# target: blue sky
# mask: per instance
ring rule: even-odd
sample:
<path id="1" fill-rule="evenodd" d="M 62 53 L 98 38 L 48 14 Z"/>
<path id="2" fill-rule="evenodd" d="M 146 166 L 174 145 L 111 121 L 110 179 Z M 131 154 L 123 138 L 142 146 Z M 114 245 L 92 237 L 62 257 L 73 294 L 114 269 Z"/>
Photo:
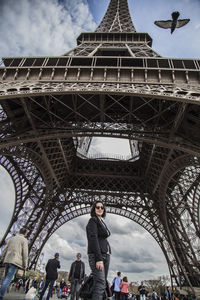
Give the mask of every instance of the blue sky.
<path id="1" fill-rule="evenodd" d="M 101 20 L 109 3 L 109 0 L 33 0 L 0 0 L 0 57 L 21 56 L 46 56 L 61 55 L 76 46 L 76 38 L 81 32 L 94 31 Z M 200 58 L 200 0 L 129 0 L 130 12 L 137 32 L 147 32 L 153 38 L 153 48 L 163 56 L 168 57 Z M 151 236 L 139 226 L 131 221 L 121 217 L 109 215 L 106 221 L 111 229 L 112 235 L 110 240 L 113 251 L 109 276 L 111 280 L 117 271 L 121 270 L 130 280 L 137 281 L 155 278 L 160 275 L 169 273 L 163 254 Z M 83 216 L 68 223 L 58 230 L 50 239 L 44 249 L 44 263 L 56 252 L 61 252 L 61 264 L 63 269 L 68 269 L 77 252 L 82 252 L 85 263 L 87 262 L 86 245 L 86 238 L 84 229 L 89 217 Z M 0 188 L 1 196 L 0 201 L 1 205 L 0 216 L 0 237 L 4 232 L 11 216 L 14 204 L 14 190 L 11 181 L 2 168 L 0 168 Z M 154 20 L 171 19 L 171 13 L 176 10 L 180 11 L 180 18 L 190 18 L 191 20 L 187 25 L 177 30 L 171 35 L 170 31 L 162 29 L 154 25 Z M 117 147 L 121 155 L 124 153 L 124 144 L 104 143 L 102 142 L 95 146 L 100 151 L 115 153 Z M 90 270 L 87 265 L 87 273 Z"/>
<path id="2" fill-rule="evenodd" d="M 25 56 L 34 55 L 38 56 L 47 55 L 59 55 L 74 47 L 77 36 L 83 31 L 93 31 L 101 21 L 110 0 L 73 0 L 61 0 L 63 1 L 53 0 L 34 1 L 28 0 L 1 0 L 0 21 L 0 57 L 7 56 Z M 195 0 L 129 0 L 130 11 L 135 27 L 138 32 L 145 32 L 149 33 L 153 40 L 153 48 L 163 56 L 168 57 L 177 57 L 198 58 L 200 51 L 200 0 Z M 191 20 L 187 25 L 177 30 L 171 35 L 169 30 L 162 29 L 154 25 L 154 20 L 167 19 L 171 19 L 171 13 L 177 9 L 180 13 L 180 18 L 190 18 Z"/>

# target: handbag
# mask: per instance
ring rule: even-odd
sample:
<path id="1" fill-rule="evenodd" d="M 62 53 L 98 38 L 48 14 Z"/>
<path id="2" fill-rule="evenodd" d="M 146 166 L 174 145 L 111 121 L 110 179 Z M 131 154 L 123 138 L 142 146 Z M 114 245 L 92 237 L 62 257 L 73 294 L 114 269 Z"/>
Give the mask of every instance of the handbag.
<path id="1" fill-rule="evenodd" d="M 79 297 L 83 299 L 91 299 L 92 297 L 94 282 L 93 277 L 91 274 L 86 280 L 81 287 L 79 291 Z M 112 295 L 109 283 L 106 280 L 106 291 L 105 291 L 103 299 L 107 299 L 107 297 L 111 297 Z"/>
<path id="2" fill-rule="evenodd" d="M 26 271 L 23 269 L 21 269 L 19 268 L 16 273 L 16 277 L 25 278 L 26 278 Z"/>
<path id="3" fill-rule="evenodd" d="M 115 281 L 116 277 L 115 276 L 114 281 L 111 286 L 110 289 L 111 293 L 111 297 L 114 293 L 114 289 Z"/>
<path id="4" fill-rule="evenodd" d="M 91 299 L 92 297 L 93 288 L 94 280 L 93 282 L 93 277 L 91 274 L 82 285 L 79 291 L 79 297 L 83 299 Z"/>
<path id="5" fill-rule="evenodd" d="M 113 295 L 113 291 L 111 289 L 110 285 L 108 281 L 106 281 L 106 293 L 108 297 L 111 297 Z"/>

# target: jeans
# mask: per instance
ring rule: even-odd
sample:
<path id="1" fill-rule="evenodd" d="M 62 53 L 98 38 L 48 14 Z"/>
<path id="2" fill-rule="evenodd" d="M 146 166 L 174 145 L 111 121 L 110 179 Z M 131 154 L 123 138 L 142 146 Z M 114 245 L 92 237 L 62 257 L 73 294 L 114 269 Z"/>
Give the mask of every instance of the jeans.
<path id="1" fill-rule="evenodd" d="M 109 267 L 110 259 L 110 255 L 107 254 L 103 255 L 103 259 L 104 267 L 103 271 L 97 269 L 96 266 L 95 258 L 94 254 L 88 254 L 88 257 L 89 263 L 92 273 L 94 280 L 94 290 L 92 296 L 92 300 L 102 300 L 106 287 L 106 283 Z"/>
<path id="2" fill-rule="evenodd" d="M 2 300 L 5 293 L 10 284 L 10 281 L 11 283 L 13 277 L 18 269 L 18 267 L 14 265 L 9 263 L 5 263 L 5 276 L 2 282 L 2 284 L 0 292 L 0 300 Z"/>
<path id="3" fill-rule="evenodd" d="M 120 300 L 120 292 L 118 292 L 114 291 L 115 299 L 116 300 Z"/>
<path id="4" fill-rule="evenodd" d="M 46 279 L 44 288 L 43 289 L 40 295 L 39 300 L 42 300 L 44 294 L 48 286 L 49 286 L 49 291 L 47 295 L 46 300 L 50 300 L 49 299 L 51 295 L 51 291 L 52 292 L 55 280 L 56 279 Z"/>
<path id="5" fill-rule="evenodd" d="M 61 298 L 62 292 L 63 289 L 61 288 L 59 289 L 58 298 Z"/>
<path id="6" fill-rule="evenodd" d="M 128 294 L 122 293 L 121 294 L 121 300 L 127 300 L 128 298 Z"/>
<path id="7" fill-rule="evenodd" d="M 146 298 L 145 294 L 140 294 L 140 300 L 146 300 Z"/>
<path id="8" fill-rule="evenodd" d="M 71 283 L 71 295 L 70 300 L 74 300 L 75 298 L 76 295 L 76 300 L 80 299 L 79 298 L 79 292 L 81 285 L 79 282 L 79 279 L 74 279 Z"/>

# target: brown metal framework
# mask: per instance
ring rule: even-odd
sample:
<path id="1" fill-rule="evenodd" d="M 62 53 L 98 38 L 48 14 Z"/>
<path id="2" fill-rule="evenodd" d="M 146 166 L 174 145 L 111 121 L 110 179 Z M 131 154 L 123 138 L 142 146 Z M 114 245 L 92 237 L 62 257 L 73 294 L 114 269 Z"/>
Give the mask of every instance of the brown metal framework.
<path id="1" fill-rule="evenodd" d="M 142 226 L 153 236 L 160 246 L 167 260 L 173 284 L 200 287 L 199 250 L 199 232 L 200 162 L 200 137 L 199 133 L 200 117 L 200 60 L 163 58 L 151 48 L 152 38 L 146 33 L 137 33 L 129 14 L 127 0 L 111 0 L 107 12 L 94 33 L 82 33 L 77 40 L 77 47 L 59 57 L 28 57 L 4 58 L 0 70 L 0 122 L 1 134 L 0 147 L 1 163 L 12 177 L 16 192 L 16 200 L 13 216 L 0 246 L 23 225 L 27 226 L 31 254 L 30 259 L 30 267 L 35 267 L 42 249 L 49 238 L 58 228 L 71 219 L 87 213 L 94 199 L 104 199 L 110 213 L 121 215 L 133 220 Z M 132 157 L 124 160 L 101 160 L 87 155 L 88 146 L 92 137 L 127 138 L 132 146 Z"/>

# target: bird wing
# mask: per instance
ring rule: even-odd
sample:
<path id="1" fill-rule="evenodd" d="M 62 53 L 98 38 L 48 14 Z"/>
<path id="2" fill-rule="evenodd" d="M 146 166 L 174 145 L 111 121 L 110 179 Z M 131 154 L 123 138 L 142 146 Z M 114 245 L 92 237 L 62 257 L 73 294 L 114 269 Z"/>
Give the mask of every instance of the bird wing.
<path id="1" fill-rule="evenodd" d="M 170 20 L 163 20 L 159 21 L 156 21 L 153 23 L 159 27 L 166 29 L 171 28 L 172 24 L 172 21 Z"/>
<path id="2" fill-rule="evenodd" d="M 191 19 L 181 19 L 177 21 L 177 23 L 176 27 L 179 28 L 187 24 L 190 20 Z"/>

